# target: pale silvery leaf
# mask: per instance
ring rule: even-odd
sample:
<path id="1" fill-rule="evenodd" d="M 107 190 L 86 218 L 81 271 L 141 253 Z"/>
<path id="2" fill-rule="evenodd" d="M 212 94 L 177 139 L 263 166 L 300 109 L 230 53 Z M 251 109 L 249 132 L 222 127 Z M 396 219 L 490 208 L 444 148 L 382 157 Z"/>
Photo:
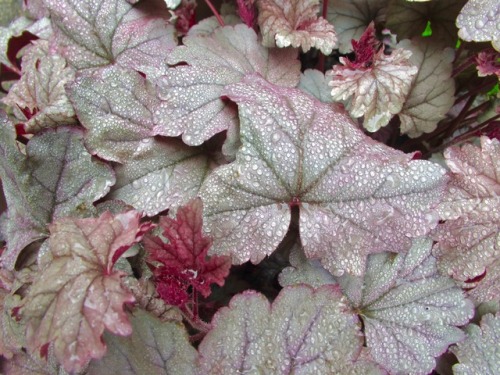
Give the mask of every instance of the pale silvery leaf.
<path id="1" fill-rule="evenodd" d="M 482 296 L 481 301 L 498 298 L 500 290 L 497 283 L 500 278 L 500 202 L 498 198 L 500 194 L 500 144 L 499 140 L 481 137 L 481 148 L 468 143 L 460 147 L 450 147 L 445 152 L 446 162 L 452 172 L 452 178 L 448 187 L 448 194 L 438 208 L 441 218 L 446 221 L 438 226 L 432 235 L 434 240 L 438 241 L 434 249 L 434 254 L 439 259 L 439 268 L 454 278 L 463 282 L 481 275 L 486 271 L 487 277 L 476 284 L 468 284 L 468 288 L 476 286 L 475 292 Z M 479 293 L 484 280 L 489 287 Z"/>
<path id="2" fill-rule="evenodd" d="M 61 54 L 77 69 L 93 68 L 116 64 L 138 70 L 145 66 L 160 66 L 170 51 L 177 43 L 174 36 L 174 29 L 172 25 L 168 25 L 166 20 L 161 17 L 153 17 L 123 0 L 43 0 L 45 5 L 49 10 L 55 29 L 57 46 Z"/>
<path id="3" fill-rule="evenodd" d="M 459 29 L 458 36 L 466 41 L 475 41 L 480 42 L 491 41 L 494 48 L 500 52 L 500 3 L 496 0 L 468 0 L 458 16 L 456 22 Z"/>
<path id="4" fill-rule="evenodd" d="M 248 291 L 233 297 L 228 307 L 224 307 L 217 312 L 212 321 L 212 328 L 202 341 L 199 348 L 201 373 L 209 375 L 214 374 L 259 373 L 264 374 L 340 374 L 355 373 L 356 360 L 360 353 L 362 345 L 359 323 L 355 315 L 349 311 L 342 296 L 337 287 L 325 286 L 315 290 L 305 285 L 284 288 L 271 306 L 265 296 L 253 291 Z"/>
<path id="5" fill-rule="evenodd" d="M 302 52 L 306 52 L 313 48 L 320 49 L 323 54 L 328 55 L 332 52 L 337 40 L 334 28 L 326 19 L 318 16 L 320 8 L 320 0 L 256 0 L 259 13 L 258 18 L 258 22 L 263 38 L 262 42 L 265 47 L 278 47 L 283 48 L 291 46 L 295 48 L 302 48 Z"/>
<path id="6" fill-rule="evenodd" d="M 216 29 L 221 28 L 221 26 L 215 16 L 211 16 L 200 21 L 196 24 L 191 27 L 188 32 L 187 36 L 208 36 L 213 33 Z M 233 14 L 228 14 L 226 15 L 220 15 L 223 21 L 225 26 L 234 26 L 241 23 L 241 19 L 237 15 Z"/>
<path id="7" fill-rule="evenodd" d="M 202 148 L 188 147 L 179 140 L 174 139 L 157 141 L 147 154 L 135 158 L 115 168 L 117 182 L 108 197 L 121 200 L 132 205 L 136 209 L 142 211 L 147 215 L 152 216 L 167 209 L 175 209 L 196 196 L 204 180 L 217 164 Z"/>
<path id="8" fill-rule="evenodd" d="M 454 103 L 455 84 L 451 75 L 453 67 L 454 51 L 450 48 L 444 49 L 427 38 L 415 38 L 411 41 L 404 40 L 398 44 L 398 47 L 411 51 L 413 55 L 408 59 L 412 64 L 418 67 L 418 73 L 414 78 L 408 95 L 401 111 L 398 115 L 401 121 L 401 133 L 413 138 L 417 137 L 425 133 L 429 133 L 435 130 L 439 121 L 443 119 Z"/>
<path id="9" fill-rule="evenodd" d="M 307 258 L 320 258 L 324 267 L 333 273 L 347 272 L 363 274 L 367 253 L 384 251 L 405 251 L 411 244 L 411 237 L 422 235 L 435 226 L 435 221 L 429 210 L 439 201 L 445 180 L 443 169 L 427 161 L 411 160 L 411 155 L 406 155 L 374 141 L 363 134 L 340 106 L 322 103 L 296 89 L 288 89 L 272 85 L 257 75 L 248 75 L 242 83 L 229 86 L 223 93 L 238 104 L 241 123 L 240 135 L 242 143 L 234 163 L 217 168 L 207 179 L 199 192 L 205 203 L 205 228 L 215 238 L 211 253 L 219 255 L 231 255 L 234 263 L 252 262 L 257 263 L 273 252 L 288 231 L 292 206 L 298 206 L 300 211 L 300 235 Z"/>
<path id="10" fill-rule="evenodd" d="M 21 15 L 22 11 L 22 1 L 18 0 L 0 0 L 0 9 L 2 10 L 0 14 L 0 27 L 7 26 L 12 20 Z"/>
<path id="11" fill-rule="evenodd" d="M 307 93 L 311 95 L 319 100 L 324 103 L 332 103 L 333 101 L 331 94 L 331 90 L 328 85 L 328 81 L 326 77 L 323 73 L 318 70 L 312 69 L 307 69 L 301 74 L 301 78 L 299 83 L 298 88 Z"/>
<path id="12" fill-rule="evenodd" d="M 123 305 L 135 301 L 133 295 L 121 285 L 121 278 L 125 273 L 113 269 L 115 262 L 128 247 L 141 240 L 142 236 L 150 227 L 149 223 L 140 224 L 141 215 L 134 211 L 113 216 L 108 212 L 97 218 L 76 219 L 72 218 L 65 218 L 57 220 L 50 225 L 49 253 L 40 265 L 40 269 L 21 306 L 21 314 L 27 322 L 27 345 L 30 353 L 37 353 L 43 356 L 48 344 L 53 344 L 55 356 L 68 372 L 80 372 L 91 359 L 103 357 L 107 349 L 101 337 L 105 329 L 118 335 L 126 336 L 133 332 Z"/>
<path id="13" fill-rule="evenodd" d="M 181 2 L 181 0 L 165 0 L 165 3 L 169 9 L 174 9 L 178 7 Z"/>
<path id="14" fill-rule="evenodd" d="M 13 268 L 18 255 L 24 247 L 33 241 L 48 236 L 46 225 L 55 219 L 66 216 L 77 216 L 93 211 L 92 202 L 104 196 L 115 182 L 114 175 L 110 167 L 102 162 L 92 159 L 83 145 L 83 133 L 80 129 L 61 127 L 47 130 L 32 138 L 26 148 L 26 155 L 22 154 L 16 146 L 13 132 L 9 128 L 13 127 L 1 113 L 2 135 L 1 144 L 2 164 L 0 170 L 8 208 L 7 222 L 3 224 L 2 230 L 7 240 L 7 249 L 2 256 L 3 265 L 9 269 Z"/>
<path id="15" fill-rule="evenodd" d="M 158 81 L 161 104 L 154 113 L 159 122 L 165 122 L 169 126 L 164 128 L 163 135 L 172 136 L 182 135 L 183 141 L 189 145 L 199 145 L 217 133 L 225 130 L 237 123 L 237 114 L 235 108 L 221 99 L 222 89 L 229 84 L 239 82 L 246 73 L 259 73 L 270 82 L 286 86 L 296 86 L 300 76 L 300 62 L 296 59 L 297 51 L 291 50 L 268 50 L 260 44 L 254 31 L 246 26 L 241 24 L 233 27 L 229 26 L 217 29 L 208 36 L 189 36 L 184 39 L 184 45 L 175 49 L 168 58 L 168 63 L 173 65 L 184 62 L 190 65 L 172 68 Z"/>
<path id="16" fill-rule="evenodd" d="M 103 69 L 80 73 L 73 84 L 69 85 L 68 92 L 79 119 L 87 130 L 86 139 L 86 145 L 90 148 L 91 152 L 107 160 L 111 160 L 123 163 L 134 158 L 139 158 L 150 152 L 155 143 L 152 137 L 162 133 L 160 124 L 155 122 L 153 111 L 158 104 L 154 89 L 150 83 L 137 72 L 114 66 Z"/>
<path id="17" fill-rule="evenodd" d="M 378 25 L 386 21 L 386 13 L 388 0 L 330 0 L 328 3 L 327 17 L 328 21 L 334 25 L 338 37 L 339 51 L 344 54 L 352 51 L 351 39 L 359 39 L 369 24 L 373 21 Z"/>
<path id="18" fill-rule="evenodd" d="M 23 56 L 22 63 L 22 75 L 20 80 L 11 87 L 7 96 L 1 100 L 13 108 L 18 118 L 25 123 L 26 131 L 33 133 L 45 128 L 71 124 L 75 122 L 75 114 L 72 106 L 66 94 L 65 85 L 74 80 L 74 70 L 68 66 L 64 57 L 49 53 L 49 42 L 44 40 L 33 41 Z M 32 118 L 25 118 L 20 108 L 33 114 Z"/>
<path id="19" fill-rule="evenodd" d="M 291 266 L 284 269 L 279 275 L 279 284 L 284 287 L 290 285 L 304 283 L 316 288 L 324 285 L 337 283 L 333 275 L 323 268 L 318 260 L 308 260 L 300 244 L 296 244 L 292 248 L 289 259 Z"/>
<path id="20" fill-rule="evenodd" d="M 423 2 L 409 2 L 406 0 L 390 0 L 387 12 L 387 22 L 385 26 L 391 30 L 391 32 L 397 34 L 399 40 L 410 39 L 415 36 L 420 36 L 426 28 L 428 21 L 432 29 L 432 33 L 431 40 L 435 43 L 452 47 L 455 47 L 457 40 L 457 34 L 458 30 L 455 24 L 458 14 L 467 0 L 442 0 Z"/>
<path id="21" fill-rule="evenodd" d="M 161 374 L 196 375 L 196 367 L 197 352 L 191 345 L 184 326 L 177 321 L 161 321 L 153 315 L 141 310 L 135 310 L 131 316 L 132 334 L 128 337 L 119 337 L 105 332 L 104 338 L 108 348 L 105 356 L 97 361 L 92 361 L 88 369 L 88 374 L 99 375 L 109 375 L 111 368 L 114 373 L 122 375 Z"/>
<path id="22" fill-rule="evenodd" d="M 412 81 L 418 70 L 410 61 L 411 52 L 402 48 L 394 49 L 390 55 L 385 55 L 382 47 L 376 52 L 374 37 L 374 25 L 370 24 L 355 48 L 356 60 L 351 62 L 347 57 L 340 57 L 341 65 L 334 65 L 330 74 L 333 100 L 347 101 L 347 108 L 350 114 L 356 118 L 364 116 L 363 126 L 370 132 L 374 132 L 387 125 L 393 115 L 400 112 L 411 87 Z M 371 47 L 373 51 L 373 57 L 362 55 Z"/>
<path id="23" fill-rule="evenodd" d="M 500 351 L 498 345 L 500 341 L 500 315 L 487 314 L 483 317 L 479 327 L 475 324 L 469 324 L 465 329 L 467 336 L 466 340 L 451 348 L 451 350 L 457 357 L 460 363 L 453 365 L 453 373 L 456 375 L 474 375 L 478 374 L 485 375 L 495 375 L 500 373 Z"/>
<path id="24" fill-rule="evenodd" d="M 398 254 L 386 253 L 369 255 L 366 272 L 363 279 L 347 275 L 339 278 L 339 282 L 348 298 L 359 312 L 365 328 L 366 344 L 373 358 L 392 374 L 416 374 L 427 375 L 435 366 L 435 358 L 446 351 L 447 347 L 463 338 L 463 332 L 457 327 L 466 324 L 473 315 L 474 311 L 472 302 L 465 299 L 463 293 L 452 280 L 439 274 L 436 265 L 436 260 L 431 256 L 432 240 L 424 238 L 416 238 L 407 254 Z"/>

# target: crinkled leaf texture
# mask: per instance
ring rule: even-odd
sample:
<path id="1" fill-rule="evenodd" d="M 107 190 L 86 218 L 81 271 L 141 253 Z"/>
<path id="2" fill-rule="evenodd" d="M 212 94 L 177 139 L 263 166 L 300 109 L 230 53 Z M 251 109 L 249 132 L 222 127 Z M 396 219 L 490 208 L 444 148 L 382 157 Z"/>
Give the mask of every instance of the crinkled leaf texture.
<path id="1" fill-rule="evenodd" d="M 409 2 L 406 0 L 390 0 L 387 12 L 387 22 L 385 26 L 390 29 L 392 33 L 397 34 L 398 40 L 409 39 L 416 36 L 420 36 L 426 28 L 429 21 L 433 32 L 431 38 L 435 43 L 445 46 L 455 47 L 457 39 L 457 34 L 458 30 L 455 24 L 457 16 L 467 0 L 444 0 L 421 2 Z"/>
<path id="2" fill-rule="evenodd" d="M 445 352 L 449 345 L 455 343 L 463 338 L 463 332 L 457 327 L 466 324 L 473 315 L 474 311 L 472 302 L 464 298 L 463 293 L 450 278 L 442 276 L 437 272 L 436 259 L 431 255 L 432 241 L 426 238 L 416 238 L 408 254 L 397 254 L 386 253 L 370 255 L 365 276 L 358 278 L 347 275 L 339 278 L 339 282 L 348 298 L 359 311 L 364 324 L 364 331 L 366 338 L 366 344 L 374 360 L 383 366 L 392 374 L 416 374 L 427 375 L 435 366 L 435 357 Z"/>
<path id="3" fill-rule="evenodd" d="M 450 48 L 443 49 L 440 45 L 434 43 L 430 38 L 415 38 L 411 41 L 405 39 L 397 45 L 399 47 L 412 52 L 409 62 L 418 67 L 418 73 L 414 78 L 408 95 L 401 111 L 398 115 L 401 121 L 401 133 L 414 138 L 426 133 L 430 133 L 435 130 L 439 121 L 443 119 L 455 102 L 455 85 L 454 80 L 451 76 L 453 67 L 454 51 Z"/>
<path id="4" fill-rule="evenodd" d="M 160 216 L 159 225 L 163 231 L 161 235 L 168 240 L 168 244 L 159 236 L 149 235 L 144 238 L 144 246 L 148 254 L 148 260 L 152 264 L 154 278 L 159 294 L 169 305 L 183 305 L 187 300 L 188 288 L 193 288 L 192 292 L 197 291 L 207 298 L 211 293 L 211 284 L 217 284 L 223 286 L 231 265 L 230 258 L 223 256 L 214 256 L 208 259 L 207 254 L 212 244 L 212 239 L 202 233 L 203 219 L 203 204 L 200 198 L 196 198 L 177 210 L 176 219 L 166 216 Z"/>
<path id="5" fill-rule="evenodd" d="M 338 373 L 347 374 L 364 373 L 356 370 L 356 360 L 362 348 L 362 340 L 358 319 L 347 307 L 343 297 L 336 286 L 325 286 L 315 290 L 305 284 L 284 288 L 271 306 L 266 297 L 254 291 L 247 291 L 234 297 L 228 306 L 218 310 L 212 321 L 212 329 L 200 344 L 200 371 L 204 374 L 239 374 L 252 372 L 266 374 L 329 374 Z"/>
<path id="6" fill-rule="evenodd" d="M 427 161 L 411 160 L 411 155 L 406 155 L 374 141 L 363 134 L 340 106 L 322 103 L 296 89 L 273 86 L 257 75 L 248 75 L 241 83 L 226 87 L 225 94 L 238 104 L 241 123 L 240 135 L 243 144 L 234 163 L 217 168 L 207 179 L 199 192 L 205 204 L 205 229 L 215 238 L 210 254 L 231 255 L 234 263 L 252 262 L 257 263 L 274 251 L 285 235 L 289 226 L 292 206 L 300 206 L 300 236 L 307 257 L 321 259 L 323 265 L 332 273 L 351 272 L 359 275 L 363 273 L 367 254 L 372 252 L 408 250 L 412 237 L 423 235 L 435 226 L 437 218 L 430 214 L 431 207 L 439 202 L 445 180 L 443 168 Z"/>
<path id="7" fill-rule="evenodd" d="M 47 343 L 53 343 L 55 356 L 67 371 L 80 371 L 93 358 L 101 358 L 105 353 L 106 347 L 101 338 L 104 329 L 119 335 L 129 335 L 132 329 L 127 316 L 123 309 L 124 304 L 134 302 L 134 296 L 120 284 L 123 272 L 113 270 L 113 266 L 117 258 L 130 246 L 141 239 L 144 232 L 150 228 L 149 224 L 140 224 L 140 214 L 134 211 L 114 216 L 106 212 L 98 218 L 77 219 L 65 218 L 56 221 L 49 226 L 51 234 L 49 241 L 50 251 L 46 258 L 42 259 L 37 277 L 23 301 L 21 313 L 27 320 L 27 343 L 31 352 L 38 352 L 43 356 Z"/>
<path id="8" fill-rule="evenodd" d="M 480 327 L 475 324 L 471 324 L 466 327 L 467 339 L 450 349 L 457 357 L 460 363 L 453 365 L 453 373 L 456 375 L 474 375 L 478 374 L 493 375 L 500 373 L 500 350 L 497 348 L 500 341 L 500 315 L 487 314 L 481 318 Z"/>
<path id="9" fill-rule="evenodd" d="M 163 102 L 155 113 L 159 122 L 164 121 L 167 125 L 164 135 L 175 136 L 182 134 L 183 141 L 189 145 L 199 145 L 217 133 L 226 130 L 237 123 L 237 114 L 235 108 L 221 99 L 221 92 L 226 85 L 238 82 L 248 73 L 259 73 L 270 82 L 279 85 L 293 87 L 298 84 L 300 75 L 300 62 L 296 59 L 297 51 L 291 49 L 281 50 L 268 50 L 260 44 L 254 31 L 242 24 L 235 26 L 228 26 L 217 29 L 209 36 L 189 36 L 184 39 L 184 45 L 177 48 L 170 54 L 167 61 L 172 65 L 184 62 L 189 64 L 169 69 L 159 81 L 159 95 Z"/>
<path id="10" fill-rule="evenodd" d="M 259 11 L 258 22 L 263 38 L 262 42 L 265 47 L 278 47 L 282 48 L 291 46 L 295 48 L 301 47 L 303 52 L 307 52 L 312 48 L 320 49 L 323 54 L 328 55 L 331 53 L 337 41 L 336 33 L 333 26 L 324 18 L 317 16 L 320 9 L 320 0 L 257 0 L 256 3 Z"/>
<path id="11" fill-rule="evenodd" d="M 330 0 L 328 3 L 327 18 L 335 27 L 338 37 L 339 51 L 344 54 L 352 51 L 351 39 L 359 39 L 369 24 L 373 21 L 377 24 L 385 23 L 387 6 L 389 0 Z"/>
<path id="12" fill-rule="evenodd" d="M 92 361 L 88 369 L 88 374 L 99 375 L 109 375 L 111 370 L 114 374 L 128 375 L 167 374 L 196 375 L 196 365 L 197 353 L 190 343 L 185 328 L 181 323 L 173 321 L 162 321 L 147 312 L 140 310 L 135 310 L 131 318 L 133 333 L 128 337 L 122 337 L 113 335 L 106 332 L 104 336 L 108 349 L 106 355 L 100 360 Z"/>
<path id="13" fill-rule="evenodd" d="M 434 254 L 438 258 L 440 270 L 463 282 L 481 275 L 486 271 L 486 277 L 478 283 L 467 283 L 462 285 L 476 288 L 471 292 L 478 301 L 497 299 L 500 295 L 500 199 L 500 144 L 498 140 L 481 137 L 481 147 L 470 144 L 466 144 L 461 147 L 449 147 L 445 152 L 446 163 L 450 167 L 452 174 L 445 199 L 438 207 L 441 218 L 446 221 L 438 226 L 433 233 L 433 239 L 439 242 L 435 245 Z"/>
<path id="14" fill-rule="evenodd" d="M 356 118 L 364 116 L 363 126 L 370 132 L 374 132 L 388 124 L 393 115 L 400 112 L 411 87 L 412 80 L 419 70 L 410 61 L 411 52 L 402 48 L 394 49 L 390 55 L 384 55 L 383 47 L 373 54 L 373 58 L 368 60 L 363 64 L 352 62 L 346 57 L 340 57 L 341 64 L 333 66 L 331 73 L 332 80 L 329 85 L 333 87 L 331 93 L 334 100 L 346 101 L 349 113 Z M 375 48 L 371 44 L 370 35 L 374 35 L 374 27 L 372 23 L 366 30 L 354 50 L 357 60 L 363 60 L 363 56 L 367 50 Z"/>
<path id="15" fill-rule="evenodd" d="M 92 159 L 83 145 L 83 133 L 80 129 L 63 127 L 47 130 L 33 137 L 26 146 L 26 155 L 22 154 L 17 148 L 13 126 L 8 120 L 5 114 L 0 113 L 1 136 L 0 143 L 1 163 L 0 174 L 8 207 L 7 218 L 2 224 L 2 232 L 7 242 L 7 250 L 1 255 L 4 268 L 13 269 L 17 258 L 22 249 L 35 240 L 46 237 L 48 233 L 46 226 L 55 219 L 66 216 L 79 216 L 93 211 L 93 202 L 106 194 L 115 181 L 111 168 L 102 162 Z"/>
<path id="16" fill-rule="evenodd" d="M 150 66 L 159 67 L 172 48 L 177 44 L 174 34 L 174 27 L 161 17 L 153 17 L 128 3 L 124 0 L 43 0 L 45 5 L 49 9 L 52 21 L 55 26 L 56 38 L 55 42 L 60 53 L 77 69 L 82 69 L 100 67 L 112 64 L 116 64 L 138 70 Z"/>
<path id="17" fill-rule="evenodd" d="M 475 41 L 480 42 L 491 41 L 494 48 L 500 52 L 500 28 L 499 24 L 500 14 L 500 3 L 496 0 L 468 0 L 458 16 L 456 22 L 459 29 L 458 36 L 466 41 Z"/>
<path id="18" fill-rule="evenodd" d="M 13 108 L 17 117 L 25 123 L 26 131 L 34 133 L 48 127 L 71 124 L 75 122 L 75 113 L 65 91 L 64 85 L 74 80 L 74 70 L 68 66 L 65 59 L 49 52 L 49 42 L 44 40 L 33 41 L 31 46 L 26 50 L 22 60 L 22 75 L 20 80 L 10 89 L 8 94 L 2 101 Z"/>

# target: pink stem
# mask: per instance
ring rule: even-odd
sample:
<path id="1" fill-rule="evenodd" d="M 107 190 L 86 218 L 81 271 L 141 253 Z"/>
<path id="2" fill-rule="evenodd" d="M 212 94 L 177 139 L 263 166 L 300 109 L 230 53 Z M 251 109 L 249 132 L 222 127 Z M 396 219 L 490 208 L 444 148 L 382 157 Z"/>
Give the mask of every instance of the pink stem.
<path id="1" fill-rule="evenodd" d="M 221 27 L 225 26 L 225 24 L 221 17 L 221 16 L 215 8 L 213 4 L 212 4 L 210 0 L 205 0 L 205 1 L 207 5 L 210 9 L 216 18 Z"/>

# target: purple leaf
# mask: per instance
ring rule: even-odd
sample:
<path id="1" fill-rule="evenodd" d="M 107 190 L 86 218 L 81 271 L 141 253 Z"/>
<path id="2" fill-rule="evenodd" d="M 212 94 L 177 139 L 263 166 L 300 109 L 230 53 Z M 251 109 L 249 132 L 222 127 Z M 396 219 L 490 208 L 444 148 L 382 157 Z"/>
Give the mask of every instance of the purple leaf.
<path id="1" fill-rule="evenodd" d="M 72 106 L 66 94 L 65 85 L 74 80 L 74 70 L 68 66 L 65 59 L 49 52 L 49 42 L 44 40 L 32 42 L 25 52 L 22 61 L 22 75 L 20 80 L 10 88 L 8 95 L 2 101 L 13 108 L 18 118 L 24 122 L 26 131 L 32 133 L 37 132 L 45 128 L 75 123 L 75 114 Z M 34 115 L 28 119 L 22 114 L 27 111 Z"/>
<path id="2" fill-rule="evenodd" d="M 347 53 L 352 51 L 351 39 L 359 39 L 369 24 L 374 21 L 376 25 L 386 21 L 386 15 L 388 0 L 330 0 L 328 3 L 328 10 L 327 17 L 328 21 L 334 25 L 338 37 L 339 49 L 341 53 Z"/>
<path id="3" fill-rule="evenodd" d="M 458 359 L 459 363 L 453 366 L 453 373 L 457 375 L 464 375 L 485 374 L 492 375 L 500 373 L 500 352 L 497 345 L 500 341 L 500 315 L 487 314 L 481 318 L 480 326 L 473 324 L 469 324 L 465 329 L 467 336 L 466 340 L 452 347 L 451 351 L 455 354 Z"/>
<path id="4" fill-rule="evenodd" d="M 500 51 L 500 29 L 498 25 L 498 20 L 500 16 L 500 5 L 497 0 L 468 0 L 464 7 L 461 10 L 457 18 L 456 23 L 459 29 L 458 36 L 466 41 L 475 41 L 480 42 L 491 41 L 494 48 L 498 51 Z"/>
<path id="5" fill-rule="evenodd" d="M 262 42 L 265 47 L 278 47 L 283 48 L 291 46 L 295 48 L 301 47 L 303 52 L 307 52 L 312 48 L 320 49 L 323 54 L 328 55 L 331 53 L 337 41 L 336 33 L 333 26 L 325 19 L 318 16 L 320 8 L 320 0 L 255 0 L 259 11 L 258 22 L 263 38 Z"/>
<path id="6" fill-rule="evenodd" d="M 116 259 L 126 248 L 141 240 L 143 232 L 149 228 L 149 224 L 139 224 L 140 215 L 136 212 L 131 211 L 116 216 L 106 213 L 97 218 L 79 219 L 66 218 L 58 220 L 50 225 L 49 253 L 40 263 L 40 270 L 27 295 L 22 301 L 21 314 L 28 322 L 26 335 L 28 348 L 32 353 L 39 352 L 42 356 L 47 345 L 53 342 L 56 359 L 70 372 L 82 370 L 91 358 L 102 358 L 107 348 L 100 337 L 105 329 L 119 335 L 129 335 L 133 330 L 123 309 L 123 304 L 134 302 L 134 296 L 120 284 L 124 272 L 112 270 Z"/>
<path id="7" fill-rule="evenodd" d="M 433 43 L 431 39 L 415 38 L 411 41 L 405 40 L 399 43 L 398 47 L 411 51 L 410 63 L 418 67 L 418 72 L 413 81 L 408 95 L 401 111 L 398 115 L 401 121 L 401 133 L 415 138 L 425 133 L 430 133 L 435 130 L 439 121 L 443 119 L 455 102 L 455 83 L 451 77 L 455 52 L 450 48 L 443 49 L 440 45 Z"/>
<path id="8" fill-rule="evenodd" d="M 407 254 L 397 254 L 386 253 L 369 255 L 366 273 L 362 279 L 348 275 L 341 277 L 339 281 L 344 292 L 359 312 L 365 328 L 366 344 L 373 358 L 391 373 L 398 374 L 408 373 L 426 375 L 435 367 L 435 358 L 447 350 L 447 346 L 463 339 L 463 334 L 457 326 L 465 325 L 473 315 L 474 311 L 471 301 L 465 299 L 462 292 L 450 278 L 441 276 L 438 272 L 435 258 L 431 256 L 432 241 L 425 238 L 415 239 L 412 247 Z"/>
<path id="9" fill-rule="evenodd" d="M 173 65 L 185 62 L 190 66 L 179 66 L 168 70 L 159 81 L 159 95 L 162 100 L 161 106 L 155 111 L 156 118 L 168 124 L 163 135 L 176 136 L 183 134 L 183 141 L 189 145 L 199 145 L 217 133 L 237 124 L 237 116 L 234 108 L 221 99 L 222 89 L 229 84 L 239 82 L 245 74 L 257 72 L 270 82 L 285 86 L 297 86 L 300 74 L 300 63 L 296 58 L 297 52 L 293 50 L 269 50 L 260 45 L 256 33 L 251 29 L 241 24 L 233 27 L 229 26 L 217 29 L 208 36 L 189 36 L 184 39 L 184 45 L 175 49 L 168 58 L 168 63 Z"/>
<path id="10" fill-rule="evenodd" d="M 190 343 L 184 326 L 178 322 L 172 321 L 161 321 L 157 318 L 141 310 L 135 310 L 131 318 L 132 334 L 126 338 L 109 334 L 104 335 L 108 350 L 106 355 L 98 361 L 92 361 L 87 372 L 94 375 L 108 375 L 111 368 L 114 373 L 122 375 L 157 374 L 174 374 L 185 375 L 196 374 L 196 365 L 197 353 Z"/>
<path id="11" fill-rule="evenodd" d="M 56 33 L 56 44 L 60 52 L 77 70 L 104 66 L 114 64 L 139 70 L 144 66 L 152 66 L 159 67 L 172 48 L 177 44 L 175 39 L 173 26 L 168 24 L 164 18 L 151 16 L 123 0 L 44 0 L 45 6 L 49 9 Z"/>
<path id="12" fill-rule="evenodd" d="M 326 286 L 315 290 L 305 285 L 284 288 L 271 306 L 266 297 L 253 291 L 248 291 L 234 297 L 228 306 L 218 310 L 212 321 L 212 329 L 201 343 L 199 348 L 201 373 L 206 374 L 227 374 L 252 372 L 280 374 L 303 374 L 364 373 L 356 370 L 356 362 L 362 347 L 359 323 L 354 314 L 347 309 L 343 298 L 336 287 Z"/>
<path id="13" fill-rule="evenodd" d="M 452 171 L 452 178 L 449 184 L 444 202 L 438 207 L 441 218 L 447 221 L 438 226 L 432 235 L 434 240 L 439 242 L 435 245 L 434 254 L 438 258 L 440 270 L 462 282 L 464 287 L 475 287 L 473 293 L 478 301 L 497 299 L 500 295 L 498 284 L 500 277 L 499 241 L 500 237 L 500 203 L 498 199 L 500 192 L 500 144 L 498 140 L 481 137 L 481 148 L 468 143 L 461 147 L 451 147 L 445 151 L 446 162 Z M 486 269 L 486 278 L 479 282 L 463 283 L 483 274 Z"/>
<path id="14" fill-rule="evenodd" d="M 252 262 L 257 263 L 273 252 L 287 232 L 290 220 L 291 206 L 300 206 L 300 235 L 307 258 L 320 258 L 324 267 L 333 273 L 349 272 L 360 275 L 364 272 L 366 255 L 373 252 L 389 251 L 398 252 L 405 251 L 411 246 L 411 238 L 425 234 L 436 225 L 437 217 L 431 214 L 431 209 L 439 200 L 446 180 L 443 169 L 430 162 L 418 160 L 374 141 L 363 134 L 340 106 L 321 103 L 298 90 L 273 86 L 256 75 L 248 75 L 241 83 L 226 87 L 225 94 L 238 105 L 241 122 L 240 136 L 243 144 L 234 163 L 217 168 L 207 179 L 199 192 L 205 203 L 205 229 L 215 238 L 211 254 L 231 255 L 234 263 Z"/>
<path id="15" fill-rule="evenodd" d="M 2 229 L 7 239 L 7 249 L 2 255 L 2 262 L 6 268 L 12 269 L 19 254 L 25 246 L 36 240 L 48 236 L 46 225 L 56 218 L 73 215 L 78 216 L 87 214 L 93 210 L 92 202 L 104 196 L 116 180 L 110 167 L 103 163 L 92 159 L 83 146 L 83 135 L 80 129 L 62 127 L 43 132 L 31 139 L 26 148 L 26 156 L 17 149 L 13 127 L 4 114 L 0 114 L 1 144 L 0 149 L 2 163 L 0 171 L 8 208 L 7 220 Z"/>

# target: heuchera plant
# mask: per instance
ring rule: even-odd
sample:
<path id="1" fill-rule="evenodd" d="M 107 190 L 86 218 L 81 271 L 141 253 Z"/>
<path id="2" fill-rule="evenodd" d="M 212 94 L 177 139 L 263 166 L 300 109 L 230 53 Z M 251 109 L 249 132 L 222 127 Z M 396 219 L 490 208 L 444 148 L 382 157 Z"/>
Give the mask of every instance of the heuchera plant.
<path id="1" fill-rule="evenodd" d="M 206 0 L 2 0 L 0 23 L 0 174 L 5 205 L 0 220 L 0 373 L 5 374 L 423 374 L 500 374 L 500 94 L 500 3 L 496 0 L 236 0 L 223 3 Z"/>

